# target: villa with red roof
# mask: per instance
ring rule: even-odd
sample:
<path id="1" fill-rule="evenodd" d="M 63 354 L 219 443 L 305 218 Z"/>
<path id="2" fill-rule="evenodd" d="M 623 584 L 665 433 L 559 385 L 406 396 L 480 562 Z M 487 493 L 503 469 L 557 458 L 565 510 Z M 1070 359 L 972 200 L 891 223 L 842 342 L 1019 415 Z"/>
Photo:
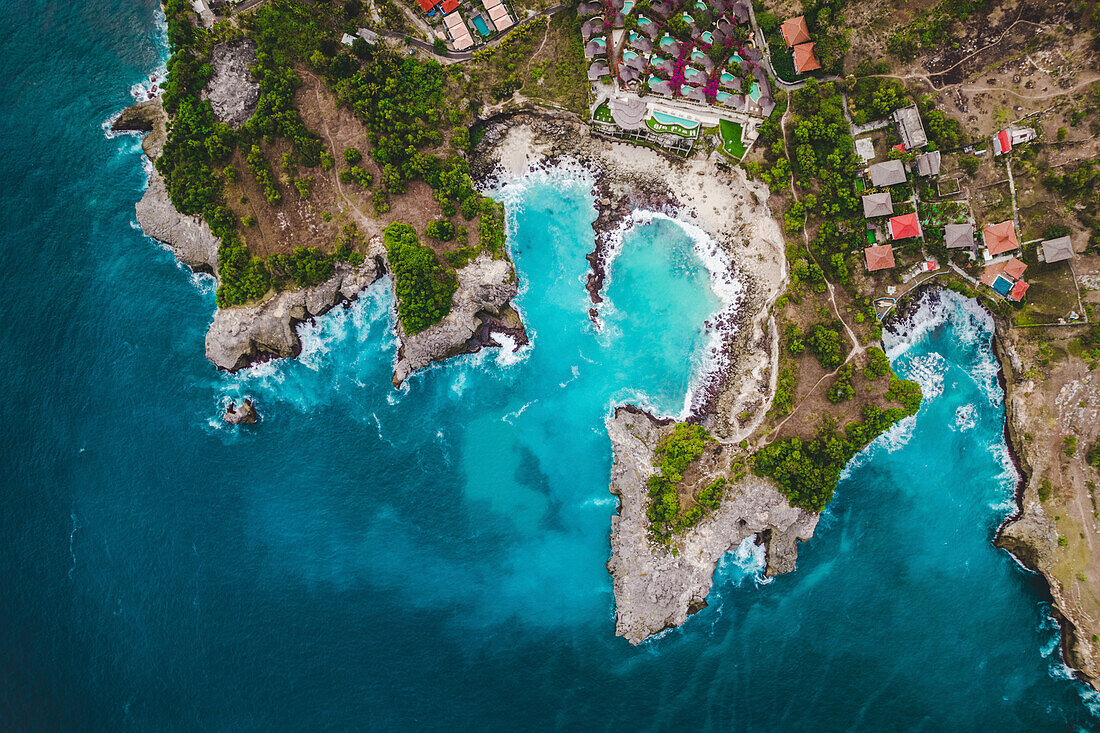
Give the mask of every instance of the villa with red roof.
<path id="1" fill-rule="evenodd" d="M 916 212 L 903 215 L 895 216 L 889 220 L 889 231 L 893 240 L 898 240 L 921 236 L 921 228 Z"/>
<path id="2" fill-rule="evenodd" d="M 1022 280 L 1018 280 L 1015 284 L 1007 297 L 1011 300 L 1017 302 L 1021 301 L 1029 287 L 1029 284 Z"/>
<path id="3" fill-rule="evenodd" d="M 996 224 L 987 224 L 983 231 L 983 238 L 989 254 L 993 256 L 1018 249 L 1019 245 L 1013 221 L 1009 220 Z"/>
<path id="4" fill-rule="evenodd" d="M 803 73 L 815 70 L 820 69 L 821 65 L 814 55 L 813 51 L 814 43 L 808 42 L 794 46 L 793 58 L 795 69 L 798 73 Z"/>
<path id="5" fill-rule="evenodd" d="M 871 271 L 893 268 L 896 264 L 890 243 L 865 248 L 865 258 L 867 269 Z"/>
<path id="6" fill-rule="evenodd" d="M 807 25 L 804 16 L 799 16 L 787 20 L 782 24 L 780 29 L 783 36 L 789 47 L 793 47 L 799 44 L 805 43 L 811 40 Z"/>

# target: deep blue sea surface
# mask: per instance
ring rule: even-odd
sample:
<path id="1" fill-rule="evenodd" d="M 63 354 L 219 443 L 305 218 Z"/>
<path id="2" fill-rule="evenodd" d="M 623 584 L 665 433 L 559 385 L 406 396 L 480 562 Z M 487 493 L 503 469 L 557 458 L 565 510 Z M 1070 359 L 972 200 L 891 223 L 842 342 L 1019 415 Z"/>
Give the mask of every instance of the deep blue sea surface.
<path id="1" fill-rule="evenodd" d="M 1041 586 L 989 541 L 1010 507 L 1014 480 L 1002 439 L 1003 407 L 985 319 L 969 302 L 952 297 L 920 314 L 912 338 L 888 343 L 897 371 L 920 380 L 928 396 L 921 410 L 855 459 L 794 574 L 759 582 L 760 555 L 746 547 L 723 562 L 709 606 L 682 627 L 635 649 L 615 636 L 607 535 L 615 504 L 607 489 L 611 452 L 602 420 L 619 401 L 639 400 L 666 414 L 680 413 L 708 350 L 707 318 L 736 299 L 736 287 L 710 279 L 693 232 L 665 219 L 638 220 L 611 266 L 604 331 L 592 330 L 583 283 L 594 215 L 587 183 L 543 176 L 503 186 L 531 345 L 517 353 L 489 351 L 436 366 L 392 391 L 391 293 L 385 283 L 303 331 L 302 359 L 270 363 L 235 377 L 216 372 L 203 356 L 203 336 L 215 305 L 209 281 L 194 277 L 131 224 L 146 179 L 137 138 L 105 136 L 103 124 L 132 100 L 129 90 L 162 64 L 166 53 L 153 2 L 5 3 L 0 11 L 0 158 L 3 420 L 0 538 L 0 726 L 5 729 L 224 730 L 310 729 L 1083 730 L 1096 728 L 1095 701 L 1062 665 Z M 253 395 L 265 419 L 253 429 L 226 428 L 216 420 L 224 400 Z"/>

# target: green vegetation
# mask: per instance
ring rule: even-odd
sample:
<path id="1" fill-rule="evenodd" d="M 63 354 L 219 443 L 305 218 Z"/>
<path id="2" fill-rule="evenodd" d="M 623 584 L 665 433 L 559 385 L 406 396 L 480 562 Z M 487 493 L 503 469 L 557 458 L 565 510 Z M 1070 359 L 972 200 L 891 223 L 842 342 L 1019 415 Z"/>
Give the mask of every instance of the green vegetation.
<path id="1" fill-rule="evenodd" d="M 1063 451 L 1066 456 L 1070 458 L 1076 456 L 1078 440 L 1076 436 L 1070 435 L 1063 436 Z"/>
<path id="2" fill-rule="evenodd" d="M 891 35 L 887 40 L 887 50 L 902 61 L 912 61 L 919 51 L 940 49 L 953 43 L 953 30 L 956 22 L 969 18 L 972 14 L 984 11 L 992 4 L 992 0 L 944 0 L 937 6 L 929 10 L 917 11 L 913 21 L 906 27 Z"/>
<path id="3" fill-rule="evenodd" d="M 455 227 L 449 220 L 443 219 L 430 221 L 425 229 L 425 235 L 433 239 L 440 241 L 450 241 L 454 239 L 455 235 Z"/>
<path id="4" fill-rule="evenodd" d="M 1049 478 L 1044 478 L 1040 483 L 1038 490 L 1038 496 L 1041 502 L 1046 502 L 1051 498 L 1052 492 L 1052 485 Z"/>
<path id="5" fill-rule="evenodd" d="M 703 516 L 703 508 L 699 505 L 682 515 L 677 486 L 683 481 L 684 470 L 701 456 L 707 444 L 714 440 L 701 426 L 684 423 L 677 423 L 670 434 L 661 441 L 655 451 L 654 465 L 660 470 L 647 481 L 647 493 L 651 500 L 647 512 L 654 538 L 667 542 L 674 533 L 693 525 Z M 720 499 L 724 482 L 711 484 L 702 493 L 716 506 Z"/>
<path id="6" fill-rule="evenodd" d="M 872 381 L 884 375 L 892 373 L 891 365 L 885 353 L 881 348 L 875 347 L 867 347 L 868 363 L 864 370 L 865 379 Z"/>
<path id="7" fill-rule="evenodd" d="M 757 475 L 771 478 L 775 480 L 792 505 L 814 512 L 821 512 L 832 498 L 842 469 L 852 457 L 872 440 L 899 420 L 916 412 L 919 407 L 920 397 L 919 385 L 911 383 L 916 390 L 915 406 L 907 391 L 908 404 L 900 408 L 882 409 L 874 405 L 866 405 L 863 410 L 863 421 L 848 423 L 841 434 L 831 419 L 824 420 L 812 440 L 806 441 L 793 437 L 768 445 L 756 453 L 753 459 L 753 470 Z"/>
<path id="8" fill-rule="evenodd" d="M 747 149 L 746 145 L 742 140 L 742 126 L 738 123 L 723 119 L 720 119 L 720 134 L 723 141 L 723 150 L 728 154 L 740 159 L 744 156 Z"/>
<path id="9" fill-rule="evenodd" d="M 793 401 L 795 390 L 797 386 L 797 373 L 790 367 L 782 368 L 777 377 L 777 385 L 772 408 L 777 416 L 784 416 L 790 413 L 793 407 Z"/>
<path id="10" fill-rule="evenodd" d="M 389 263 L 394 275 L 398 314 L 405 331 L 410 335 L 418 333 L 438 322 L 449 313 L 453 295 L 457 287 L 457 278 L 454 271 L 441 265 L 430 247 L 420 245 L 414 228 L 407 224 L 396 222 L 389 225 L 384 231 L 384 241 Z"/>
<path id="11" fill-rule="evenodd" d="M 809 332 L 806 338 L 806 344 L 824 369 L 831 371 L 841 364 L 845 355 L 845 348 L 839 330 L 818 323 Z"/>
<path id="12" fill-rule="evenodd" d="M 836 381 L 830 388 L 827 393 L 827 397 L 831 403 L 836 404 L 851 398 L 855 395 L 855 391 L 852 382 L 854 368 L 853 364 L 849 363 L 843 366 L 839 369 Z"/>
<path id="13" fill-rule="evenodd" d="M 864 77 L 856 80 L 849 94 L 849 107 L 853 122 L 859 126 L 885 117 L 897 109 L 907 105 L 909 101 L 905 87 L 895 79 L 875 77 Z"/>

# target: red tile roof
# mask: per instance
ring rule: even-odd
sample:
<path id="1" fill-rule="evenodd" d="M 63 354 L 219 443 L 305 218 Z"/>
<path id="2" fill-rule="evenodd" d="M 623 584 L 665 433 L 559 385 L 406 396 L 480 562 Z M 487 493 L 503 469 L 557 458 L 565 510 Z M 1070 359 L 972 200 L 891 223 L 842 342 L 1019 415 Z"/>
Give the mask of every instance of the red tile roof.
<path id="1" fill-rule="evenodd" d="M 1009 294 L 1009 298 L 1017 302 L 1021 301 L 1024 295 L 1029 288 L 1029 284 L 1022 280 L 1018 280 L 1015 284 Z"/>
<path id="2" fill-rule="evenodd" d="M 889 222 L 889 228 L 892 239 L 897 240 L 920 236 L 921 232 L 919 221 L 915 213 L 908 214 L 892 217 Z"/>
<path id="3" fill-rule="evenodd" d="M 879 245 L 865 248 L 865 259 L 868 270 L 873 271 L 895 267 L 895 262 L 891 245 L 887 244 Z"/>
<path id="4" fill-rule="evenodd" d="M 789 46 L 794 46 L 811 40 L 807 25 L 804 16 L 787 19 L 781 26 L 781 33 Z"/>
<path id="5" fill-rule="evenodd" d="M 998 133 L 998 136 L 1002 152 L 1007 152 L 1012 150 L 1013 146 L 1012 147 L 1011 137 L 1008 130 L 1003 130 Z"/>
<path id="6" fill-rule="evenodd" d="M 793 55 L 795 70 L 799 73 L 820 69 L 821 65 L 813 54 L 814 43 L 809 43 L 803 43 L 795 46 Z"/>
<path id="7" fill-rule="evenodd" d="M 1019 280 L 1022 276 L 1027 267 L 1025 263 L 1014 256 L 1005 264 L 1004 273 L 1016 280 Z"/>
<path id="8" fill-rule="evenodd" d="M 904 152 L 905 151 L 905 147 L 904 143 L 899 143 L 890 148 L 893 150 Z"/>
<path id="9" fill-rule="evenodd" d="M 426 13 L 433 9 L 439 2 L 439 0 L 417 0 L 418 4 L 422 11 Z"/>
<path id="10" fill-rule="evenodd" d="M 991 256 L 1014 250 L 1018 248 L 1018 242 L 1013 222 L 1010 220 L 996 224 L 988 224 L 984 229 L 983 238 Z"/>

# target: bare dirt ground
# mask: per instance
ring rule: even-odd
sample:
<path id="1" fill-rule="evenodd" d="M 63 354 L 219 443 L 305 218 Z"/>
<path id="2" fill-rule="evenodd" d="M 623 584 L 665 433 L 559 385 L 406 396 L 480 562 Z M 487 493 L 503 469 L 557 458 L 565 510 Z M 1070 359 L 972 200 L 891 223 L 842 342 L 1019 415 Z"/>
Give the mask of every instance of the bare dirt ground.
<path id="1" fill-rule="evenodd" d="M 340 107 L 320 79 L 305 69 L 298 69 L 304 85 L 295 94 L 295 102 L 306 126 L 320 135 L 336 160 L 335 168 L 326 172 L 319 167 L 297 170 L 298 175 L 313 177 L 309 199 L 302 199 L 280 166 L 283 153 L 293 151 L 288 141 L 281 139 L 262 147 L 280 186 L 283 199 L 281 204 L 273 206 L 268 203 L 239 150 L 230 163 L 238 170 L 238 180 L 226 187 L 230 206 L 240 217 L 253 216 L 257 224 L 243 229 L 250 251 L 259 257 L 288 252 L 299 246 L 316 246 L 327 252 L 332 250 L 344 224 L 352 220 L 366 238 L 380 235 L 388 224 L 399 221 L 412 225 L 421 236 L 422 241 L 441 253 L 464 246 L 459 240 L 443 243 L 423 237 L 428 222 L 445 217 L 430 187 L 422 181 L 410 181 L 405 193 L 391 196 L 389 213 L 377 214 L 371 201 L 371 193 L 378 188 L 381 170 L 369 155 L 367 132 L 361 122 L 346 108 Z M 364 156 L 359 166 L 373 175 L 374 183 L 365 190 L 355 183 L 343 183 L 338 178 L 339 171 L 348 168 L 342 154 L 347 147 L 356 147 Z M 457 228 L 465 228 L 468 234 L 467 245 L 479 244 L 476 221 L 468 222 L 457 214 L 451 220 Z M 431 152 L 443 155 L 450 154 L 445 147 Z"/>

